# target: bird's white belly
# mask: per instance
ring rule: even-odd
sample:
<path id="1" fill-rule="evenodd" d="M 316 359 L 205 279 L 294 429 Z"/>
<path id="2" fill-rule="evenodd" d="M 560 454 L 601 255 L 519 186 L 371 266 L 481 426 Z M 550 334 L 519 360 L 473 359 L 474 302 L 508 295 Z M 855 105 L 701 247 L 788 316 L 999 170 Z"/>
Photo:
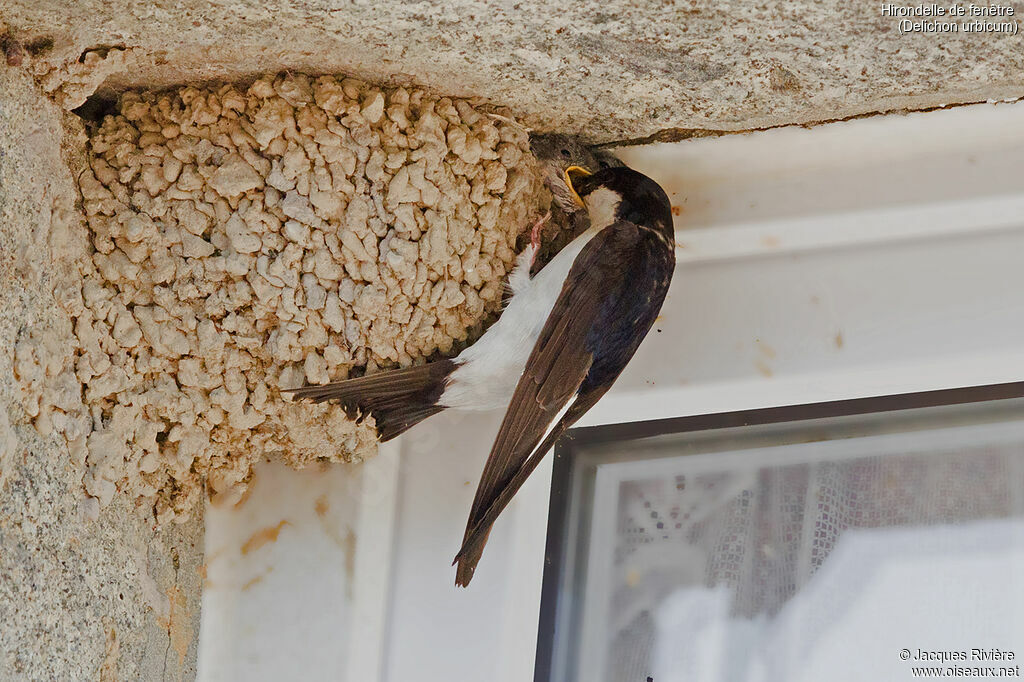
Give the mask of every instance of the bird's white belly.
<path id="1" fill-rule="evenodd" d="M 560 294 L 567 275 L 579 253 L 600 228 L 592 227 L 575 239 L 561 251 L 532 279 L 526 280 L 522 273 L 514 273 L 510 278 L 524 282 L 521 288 L 515 292 L 501 316 L 476 343 L 463 351 L 455 360 L 460 365 L 451 375 L 437 404 L 454 408 L 487 410 L 505 407 L 509 401 L 539 336 Z M 516 267 L 530 269 L 528 259 Z"/>

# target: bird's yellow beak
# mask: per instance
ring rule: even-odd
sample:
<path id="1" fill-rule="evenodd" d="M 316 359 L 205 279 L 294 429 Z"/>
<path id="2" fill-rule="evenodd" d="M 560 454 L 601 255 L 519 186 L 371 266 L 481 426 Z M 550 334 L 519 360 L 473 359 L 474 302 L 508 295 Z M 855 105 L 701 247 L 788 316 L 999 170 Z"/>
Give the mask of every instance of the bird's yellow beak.
<path id="1" fill-rule="evenodd" d="M 574 200 L 580 207 L 584 207 L 585 205 L 582 199 L 573 187 L 572 176 L 574 174 L 578 174 L 584 177 L 592 175 L 592 173 L 584 168 L 579 166 L 569 166 L 564 173 L 566 183 L 572 194 Z"/>

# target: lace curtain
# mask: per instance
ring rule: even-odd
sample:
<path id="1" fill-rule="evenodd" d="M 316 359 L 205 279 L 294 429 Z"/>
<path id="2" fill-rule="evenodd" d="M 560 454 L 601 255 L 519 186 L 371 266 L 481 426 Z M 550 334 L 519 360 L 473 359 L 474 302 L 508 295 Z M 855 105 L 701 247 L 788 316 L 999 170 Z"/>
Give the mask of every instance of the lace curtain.
<path id="1" fill-rule="evenodd" d="M 811 654 L 817 637 L 845 615 L 846 609 L 858 599 L 858 576 L 883 562 L 892 546 L 904 549 L 919 541 L 958 551 L 946 529 L 981 520 L 1024 517 L 1024 445 L 1002 445 L 946 452 L 888 453 L 856 459 L 772 466 L 627 481 L 620 483 L 605 674 L 607 682 L 698 680 L 795 680 L 794 667 Z M 784 611 L 830 561 L 844 573 L 829 577 L 830 584 L 808 596 L 796 615 Z M 868 535 L 882 540 L 858 544 L 863 549 L 836 559 L 837 544 Z M 886 529 L 910 532 L 906 539 L 885 536 Z"/>

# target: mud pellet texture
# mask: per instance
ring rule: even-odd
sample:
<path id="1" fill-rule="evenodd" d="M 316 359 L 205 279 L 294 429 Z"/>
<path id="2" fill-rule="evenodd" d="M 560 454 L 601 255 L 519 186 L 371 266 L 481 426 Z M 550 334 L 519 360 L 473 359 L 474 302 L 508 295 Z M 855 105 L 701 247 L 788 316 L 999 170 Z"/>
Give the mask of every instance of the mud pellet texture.
<path id="1" fill-rule="evenodd" d="M 85 490 L 104 506 L 119 492 L 155 504 L 158 522 L 186 520 L 207 487 L 214 499 L 239 499 L 256 459 L 274 453 L 295 465 L 324 460 L 356 461 L 376 451 L 372 418 L 357 426 L 336 406 L 293 402 L 277 389 L 344 378 L 351 372 L 409 365 L 437 352 L 448 353 L 499 306 L 505 274 L 513 262 L 516 238 L 537 214 L 545 196 L 524 130 L 463 100 L 435 97 L 417 90 L 376 88 L 350 78 L 290 76 L 258 79 L 252 86 L 128 93 L 89 135 L 89 167 L 79 179 L 93 252 L 80 263 L 81 279 L 57 294 L 74 325 L 72 348 L 46 348 L 46 338 L 25 337 L 15 357 L 31 404 L 36 384 L 35 419 L 49 418 L 57 385 L 72 397 L 80 389 L 89 424 L 60 430 L 68 435 L 73 457 L 85 463 Z M 73 367 L 60 381 L 47 380 L 48 364 Z"/>

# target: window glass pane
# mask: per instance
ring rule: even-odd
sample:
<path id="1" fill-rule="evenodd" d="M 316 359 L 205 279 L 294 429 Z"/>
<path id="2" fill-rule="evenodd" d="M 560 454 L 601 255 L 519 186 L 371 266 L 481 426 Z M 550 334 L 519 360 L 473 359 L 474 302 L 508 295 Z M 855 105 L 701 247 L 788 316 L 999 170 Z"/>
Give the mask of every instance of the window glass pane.
<path id="1" fill-rule="evenodd" d="M 976 405 L 738 429 L 592 444 L 577 454 L 570 562 L 561 587 L 563 612 L 556 633 L 555 679 L 626 681 L 813 680 L 913 679 L 913 666 L 1014 666 L 1024 649 L 1024 517 L 1024 424 L 1019 406 Z M 917 650 L 964 652 L 968 660 L 933 663 Z M 1013 652 L 1016 661 L 978 659 L 972 650 Z M 911 660 L 901 659 L 902 648 L 911 652 Z"/>

